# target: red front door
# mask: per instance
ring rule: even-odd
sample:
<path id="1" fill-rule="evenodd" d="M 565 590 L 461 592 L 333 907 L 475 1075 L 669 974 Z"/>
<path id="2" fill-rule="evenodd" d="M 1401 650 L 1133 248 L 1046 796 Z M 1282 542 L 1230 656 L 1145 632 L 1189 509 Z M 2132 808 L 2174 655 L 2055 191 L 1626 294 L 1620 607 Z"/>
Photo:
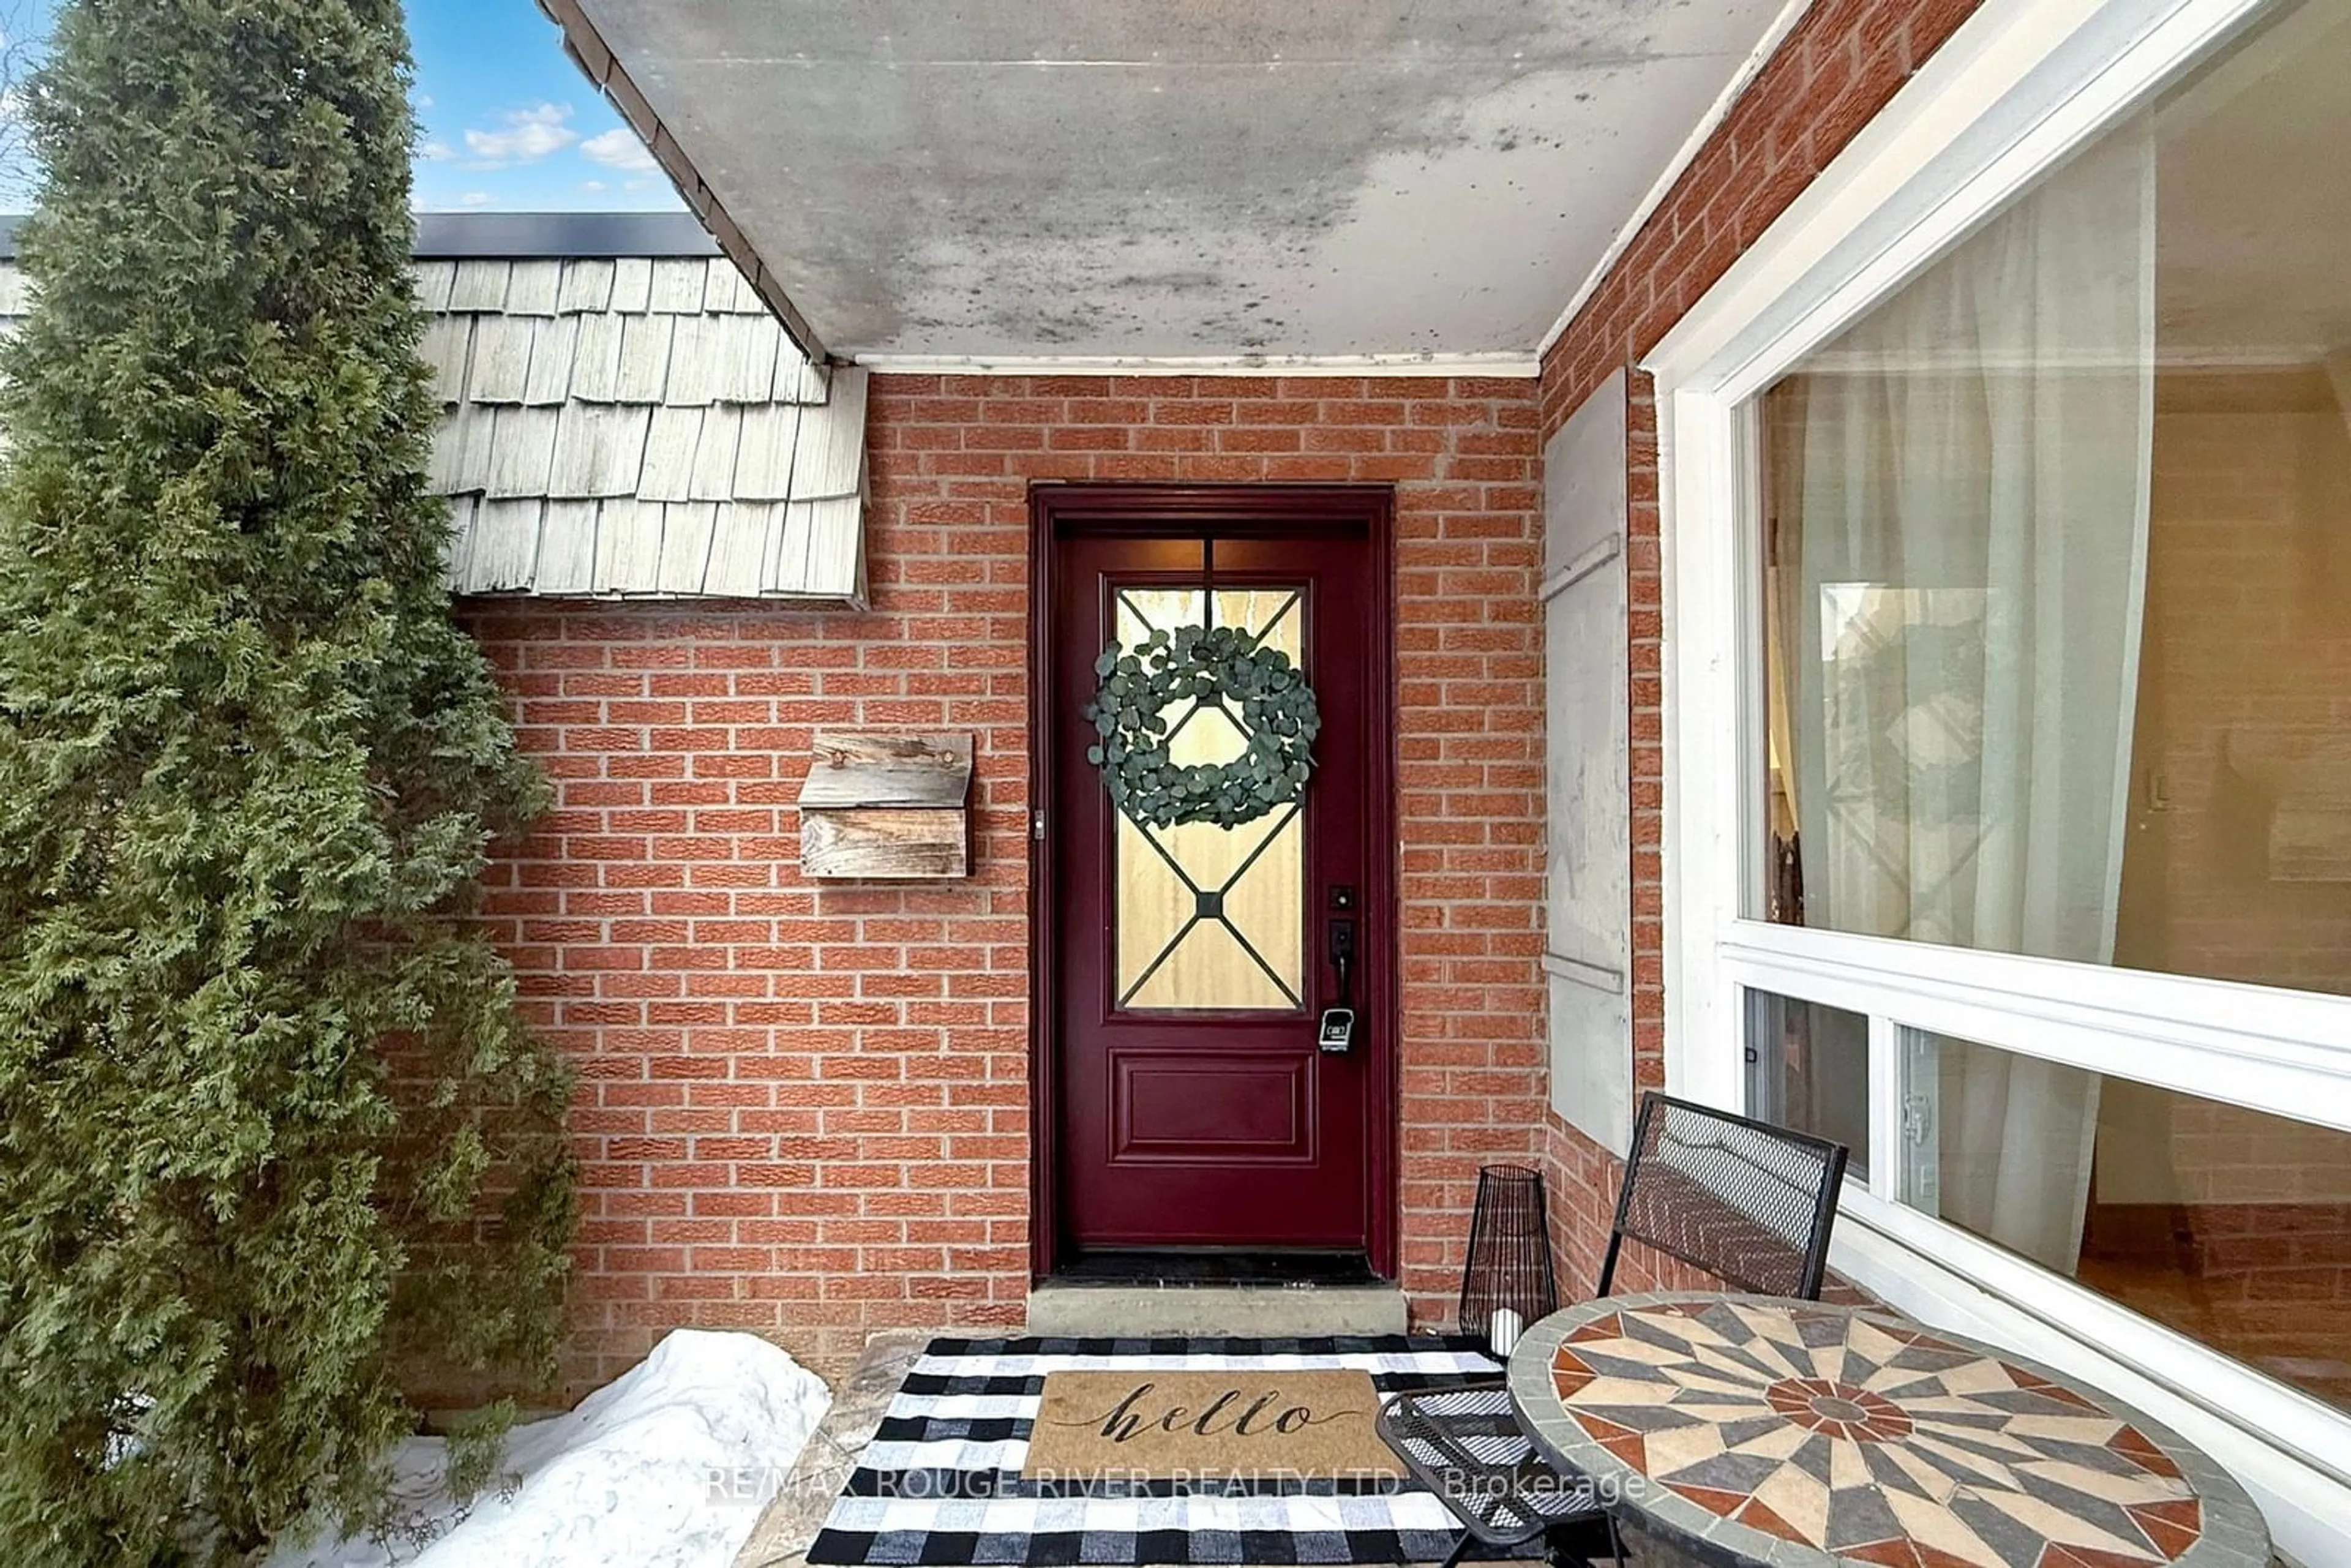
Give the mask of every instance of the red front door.
<path id="1" fill-rule="evenodd" d="M 1050 1019 L 1059 1243 L 1065 1252 L 1200 1248 L 1362 1251 L 1386 1267 L 1384 1218 L 1394 904 L 1387 882 L 1389 708 L 1381 510 L 1364 502 L 1319 513 L 1309 497 L 1262 490 L 1252 517 L 1247 493 L 1217 492 L 1225 508 L 1207 517 L 1177 507 L 1155 517 L 1145 492 L 1123 492 L 1107 520 L 1050 507 L 1052 685 L 1045 703 L 1051 784 L 1043 851 L 1050 884 Z M 1146 826 L 1116 810 L 1088 752 L 1098 654 L 1186 626 L 1238 625 L 1296 662 L 1314 692 L 1322 723 L 1304 797 L 1241 826 Z M 1242 717 L 1210 705 L 1175 719 L 1172 762 L 1225 762 L 1249 743 Z M 1352 954 L 1343 985 L 1357 1022 L 1346 1051 L 1322 1050 L 1317 1025 L 1343 999 L 1334 942 Z"/>

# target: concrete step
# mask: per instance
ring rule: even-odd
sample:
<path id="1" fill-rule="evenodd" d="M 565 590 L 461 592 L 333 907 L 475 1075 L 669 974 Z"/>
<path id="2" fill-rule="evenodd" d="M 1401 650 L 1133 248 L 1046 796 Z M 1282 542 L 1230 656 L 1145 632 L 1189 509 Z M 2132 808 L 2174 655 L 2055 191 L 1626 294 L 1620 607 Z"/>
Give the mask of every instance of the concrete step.
<path id="1" fill-rule="evenodd" d="M 1391 1284 L 1332 1286 L 1192 1284 L 1126 1284 L 1049 1281 L 1033 1288 L 1028 1299 L 1028 1331 L 1030 1334 L 1076 1337 L 1153 1334 L 1290 1336 L 1399 1334 L 1406 1331 L 1407 1314 L 1403 1292 Z"/>

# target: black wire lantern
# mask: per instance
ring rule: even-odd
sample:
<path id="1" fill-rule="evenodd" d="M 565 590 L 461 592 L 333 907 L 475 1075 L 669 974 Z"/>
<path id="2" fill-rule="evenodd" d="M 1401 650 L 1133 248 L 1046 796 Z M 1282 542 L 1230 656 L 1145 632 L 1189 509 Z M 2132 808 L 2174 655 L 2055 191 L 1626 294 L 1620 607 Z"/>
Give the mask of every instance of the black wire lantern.
<path id="1" fill-rule="evenodd" d="M 1557 1294 L 1542 1178 L 1538 1171 L 1517 1166 L 1490 1166 L 1480 1169 L 1459 1304 L 1459 1332 L 1482 1337 L 1495 1355 L 1506 1357 L 1524 1329 L 1557 1310 Z"/>

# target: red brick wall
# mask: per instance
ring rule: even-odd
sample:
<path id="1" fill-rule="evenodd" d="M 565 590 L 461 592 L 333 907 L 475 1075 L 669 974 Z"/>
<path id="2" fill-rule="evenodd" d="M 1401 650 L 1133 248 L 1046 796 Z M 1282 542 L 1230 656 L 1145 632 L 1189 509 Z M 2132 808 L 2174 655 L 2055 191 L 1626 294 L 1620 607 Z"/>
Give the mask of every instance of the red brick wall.
<path id="1" fill-rule="evenodd" d="M 1536 383 L 1528 380 L 878 377 L 872 394 L 871 613 L 473 601 L 463 611 L 515 695 L 526 743 L 557 779 L 560 806 L 532 841 L 494 870 L 490 915 L 517 962 L 535 1019 L 580 1068 L 576 1125 L 586 1175 L 569 1376 L 576 1389 L 616 1375 L 671 1325 L 751 1328 L 836 1369 L 876 1326 L 1017 1326 L 1028 1285 L 1029 1022 L 1026 915 L 1028 488 L 1036 480 L 1390 482 L 1396 486 L 1403 1002 L 1403 1257 L 1405 1286 L 1424 1315 L 1449 1312 L 1479 1163 L 1538 1157 L 1541 1145 L 1541 743 Z M 814 725 L 970 728 L 979 737 L 976 875 L 941 886 L 806 884 L 798 875 L 794 798 Z"/>
<path id="2" fill-rule="evenodd" d="M 1973 10 L 1978 0 L 1818 0 L 1742 94 L 1543 360 L 1541 399 L 1546 439 L 1614 371 L 1636 364 Z M 1664 766 L 1662 737 L 1663 592 L 1660 562 L 1656 426 L 1651 379 L 1635 369 L 1628 378 L 1628 500 L 1629 679 L 1634 1064 L 1636 1088 L 1662 1086 L 1664 1052 L 1662 816 Z M 1545 1166 L 1553 1193 L 1554 1235 L 1572 1292 L 1588 1290 L 1595 1273 L 1617 1178 L 1618 1160 L 1546 1111 Z"/>

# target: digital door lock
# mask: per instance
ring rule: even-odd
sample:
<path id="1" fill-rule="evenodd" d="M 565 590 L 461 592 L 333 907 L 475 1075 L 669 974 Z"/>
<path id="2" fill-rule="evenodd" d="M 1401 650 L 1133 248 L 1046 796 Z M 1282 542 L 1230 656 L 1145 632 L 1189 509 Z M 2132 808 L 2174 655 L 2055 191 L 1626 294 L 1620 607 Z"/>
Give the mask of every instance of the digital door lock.
<path id="1" fill-rule="evenodd" d="M 1335 970 L 1338 986 L 1337 1004 L 1322 1010 L 1318 1033 L 1318 1049 L 1326 1053 L 1343 1054 L 1352 1051 L 1356 1029 L 1356 1015 L 1352 998 L 1352 977 L 1355 957 L 1356 923 L 1352 917 L 1335 916 L 1328 920 L 1328 958 Z M 1334 889 L 1331 902 L 1333 909 L 1353 908 L 1352 889 Z"/>

